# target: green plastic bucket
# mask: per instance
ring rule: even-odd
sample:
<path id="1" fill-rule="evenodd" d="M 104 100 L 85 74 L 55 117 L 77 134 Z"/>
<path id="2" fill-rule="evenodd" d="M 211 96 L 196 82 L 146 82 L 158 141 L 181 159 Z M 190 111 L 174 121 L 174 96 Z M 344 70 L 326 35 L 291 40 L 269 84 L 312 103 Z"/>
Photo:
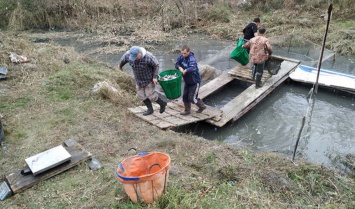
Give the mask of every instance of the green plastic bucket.
<path id="1" fill-rule="evenodd" d="M 237 43 L 237 47 L 234 49 L 230 55 L 230 58 L 235 60 L 239 62 L 241 65 L 245 66 L 249 61 L 249 55 L 247 51 L 242 46 L 244 42 L 243 38 L 239 38 Z"/>
<path id="2" fill-rule="evenodd" d="M 158 81 L 162 88 L 165 94 L 168 99 L 175 99 L 181 96 L 181 89 L 182 73 L 178 70 L 174 69 L 170 69 L 164 71 L 159 74 L 158 79 Z M 171 80 L 160 80 L 159 77 L 163 77 L 167 75 L 175 75 L 173 74 L 177 74 L 179 75 L 175 78 Z"/>

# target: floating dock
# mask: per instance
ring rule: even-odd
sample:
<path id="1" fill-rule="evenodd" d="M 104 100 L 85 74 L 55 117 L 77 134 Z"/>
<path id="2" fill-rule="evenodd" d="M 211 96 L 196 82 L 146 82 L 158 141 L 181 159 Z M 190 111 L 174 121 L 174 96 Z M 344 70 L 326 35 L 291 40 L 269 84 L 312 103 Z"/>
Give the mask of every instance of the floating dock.
<path id="1" fill-rule="evenodd" d="M 155 104 L 153 105 L 154 111 L 153 115 L 143 116 L 143 113 L 146 109 L 145 105 L 134 108 L 127 108 L 138 117 L 162 129 L 170 128 L 195 123 L 201 121 L 205 121 L 216 126 L 221 127 L 231 121 L 236 121 L 250 110 L 261 101 L 278 86 L 289 77 L 289 74 L 294 71 L 301 61 L 284 58 L 277 56 L 273 56 L 274 59 L 278 59 L 281 63 L 281 67 L 278 73 L 272 76 L 266 71 L 264 71 L 262 79 L 263 87 L 256 89 L 254 81 L 251 80 L 251 68 L 245 67 L 239 65 L 227 72 L 222 73 L 221 75 L 201 87 L 199 91 L 199 97 L 203 99 L 214 93 L 229 83 L 234 80 L 240 80 L 250 82 L 250 86 L 220 109 L 208 106 L 202 113 L 196 113 L 197 108 L 196 105 L 192 105 L 192 114 L 185 116 L 180 115 L 180 112 L 184 111 L 184 107 L 181 99 L 179 99 L 169 102 L 164 113 L 160 114 L 159 111 L 159 105 Z"/>
<path id="2" fill-rule="evenodd" d="M 165 112 L 161 114 L 159 112 L 160 106 L 157 104 L 153 104 L 154 113 L 150 115 L 144 116 L 143 113 L 147 110 L 146 106 L 141 106 L 134 108 L 127 108 L 138 117 L 146 121 L 151 124 L 163 129 L 171 128 L 185 125 L 213 118 L 213 117 L 217 117 L 223 113 L 218 109 L 208 106 L 206 110 L 201 113 L 196 113 L 197 109 L 196 105 L 192 105 L 191 110 L 191 114 L 184 116 L 179 113 L 184 111 L 184 106 L 181 100 L 177 100 L 168 103 L 166 107 Z"/>

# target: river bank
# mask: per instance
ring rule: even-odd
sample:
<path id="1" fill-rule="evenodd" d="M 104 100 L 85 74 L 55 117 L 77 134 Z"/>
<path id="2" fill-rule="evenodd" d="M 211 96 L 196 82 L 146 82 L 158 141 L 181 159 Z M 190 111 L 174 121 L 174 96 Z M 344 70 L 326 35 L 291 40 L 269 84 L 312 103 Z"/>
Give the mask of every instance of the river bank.
<path id="1" fill-rule="evenodd" d="M 76 140 L 95 156 L 104 166 L 100 171 L 92 171 L 84 163 L 55 177 L 39 183 L 21 193 L 0 202 L 1 206 L 5 208 L 61 207 L 70 208 L 196 208 L 234 208 L 241 207 L 284 208 L 303 206 L 325 207 L 332 205 L 341 208 L 354 207 L 352 199 L 355 185 L 353 178 L 328 169 L 320 165 L 311 164 L 299 159 L 294 163 L 273 153 L 254 153 L 246 149 L 233 148 L 217 141 L 211 141 L 192 135 L 160 130 L 138 119 L 128 112 L 127 107 L 142 105 L 135 95 L 132 76 L 95 62 L 82 54 L 75 52 L 72 47 L 62 47 L 49 41 L 48 43 L 38 43 L 24 34 L 13 35 L 1 33 L 1 61 L 9 68 L 9 79 L 0 82 L 2 123 L 4 124 L 5 138 L 0 151 L 1 176 L 6 176 L 11 170 L 23 168 L 25 158 L 60 144 L 67 139 L 71 138 Z M 170 172 L 168 193 L 151 205 L 131 203 L 115 176 L 116 165 L 130 155 L 127 151 L 131 146 L 143 151 L 157 151 L 169 154 L 172 160 L 172 167 Z M 119 91 L 120 99 L 113 101 L 102 95 L 97 95 L 92 92 L 94 85 L 101 81 L 107 81 Z M 16 64 L 9 61 L 9 52 L 14 52 L 28 56 L 32 61 L 28 63 Z"/>
<path id="2" fill-rule="evenodd" d="M 13 170 L 22 169 L 25 158 L 61 144 L 69 138 L 77 140 L 103 164 L 103 168 L 94 172 L 84 163 L 0 202 L 0 208 L 298 208 L 354 208 L 355 184 L 353 175 L 347 175 L 328 169 L 321 165 L 311 164 L 301 159 L 293 162 L 274 153 L 255 153 L 247 149 L 240 149 L 215 141 L 209 141 L 194 135 L 161 130 L 142 121 L 128 112 L 127 107 L 142 105 L 135 95 L 133 76 L 101 63 L 96 62 L 87 56 L 76 51 L 70 46 L 61 46 L 46 38 L 45 34 L 34 37 L 27 31 L 19 32 L 1 31 L 0 36 L 0 61 L 10 72 L 7 80 L 0 82 L 0 113 L 5 135 L 0 151 L 0 176 L 5 176 Z M 143 203 L 134 204 L 129 199 L 117 179 L 115 172 L 118 163 L 132 154 L 126 150 L 134 146 L 139 151 L 157 151 L 169 154 L 172 160 L 167 193 L 160 200 L 148 205 Z M 231 33 L 229 39 L 234 39 L 239 29 L 234 22 L 226 27 L 218 23 L 209 28 L 201 26 L 198 30 L 187 26 L 178 31 L 161 32 L 155 24 L 145 24 L 144 20 L 126 20 L 126 27 L 121 28 L 117 25 L 110 26 L 97 23 L 96 27 L 87 27 L 86 33 L 100 34 L 94 39 L 100 39 L 102 44 L 109 44 L 104 49 L 107 54 L 126 51 L 131 44 L 139 44 L 151 49 L 158 44 L 167 44 L 171 38 L 185 40 L 192 34 L 205 31 L 210 37 L 219 38 Z M 119 100 L 110 100 L 106 95 L 96 94 L 92 91 L 95 84 L 105 80 L 119 91 Z M 11 52 L 31 58 L 30 63 L 10 63 L 9 56 Z M 248 14 L 246 18 L 238 21 L 240 26 L 248 22 L 252 15 Z M 56 32 L 57 36 L 65 36 L 66 32 L 60 33 Z M 275 34 L 283 32 L 275 29 Z M 135 26 L 132 30 L 128 25 Z M 80 39 L 81 35 L 74 37 Z"/>

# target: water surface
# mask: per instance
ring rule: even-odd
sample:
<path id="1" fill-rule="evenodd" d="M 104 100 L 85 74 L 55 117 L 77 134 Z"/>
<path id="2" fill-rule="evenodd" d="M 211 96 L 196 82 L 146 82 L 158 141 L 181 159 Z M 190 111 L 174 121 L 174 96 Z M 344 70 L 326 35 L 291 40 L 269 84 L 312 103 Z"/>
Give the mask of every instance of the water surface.
<path id="1" fill-rule="evenodd" d="M 332 167 L 334 160 L 342 156 L 355 153 L 355 134 L 354 130 L 355 118 L 355 99 L 353 95 L 340 94 L 331 90 L 319 88 L 318 92 L 310 103 L 306 98 L 312 86 L 293 82 L 285 82 L 276 89 L 261 102 L 236 122 L 229 123 L 221 128 L 216 127 L 205 122 L 178 128 L 177 131 L 191 132 L 210 140 L 219 140 L 237 147 L 247 147 L 256 151 L 270 151 L 277 152 L 287 157 L 292 158 L 293 151 L 297 137 L 301 127 L 302 118 L 306 116 L 306 122 L 301 135 L 296 158 L 303 157 L 312 162 Z M 185 41 L 178 41 L 165 45 L 157 46 L 151 52 L 158 58 L 161 70 L 174 68 L 174 64 L 179 52 L 180 47 L 184 44 L 188 44 L 195 55 L 199 64 L 208 64 L 220 70 L 226 71 L 234 67 L 239 63 L 229 58 L 229 53 L 234 49 L 235 43 L 231 42 L 211 40 L 207 38 L 196 37 Z M 217 93 L 205 99 L 206 104 L 220 108 L 236 96 L 246 88 L 245 83 L 236 81 L 231 83 Z M 322 68 L 335 70 L 354 75 L 355 57 L 345 57 L 337 55 L 335 61 L 329 59 L 322 63 Z M 288 52 L 281 48 L 275 47 L 274 54 L 300 60 L 307 65 L 314 63 L 312 59 L 294 51 Z M 124 52 L 114 54 L 95 54 L 91 56 L 114 67 L 118 64 L 119 59 Z M 86 50 L 102 46 L 98 43 L 85 47 L 85 44 L 77 40 L 69 44 L 75 47 L 84 54 Z M 62 40 L 57 42 L 64 46 L 69 41 Z M 131 73 L 131 69 L 126 64 L 124 71 Z"/>

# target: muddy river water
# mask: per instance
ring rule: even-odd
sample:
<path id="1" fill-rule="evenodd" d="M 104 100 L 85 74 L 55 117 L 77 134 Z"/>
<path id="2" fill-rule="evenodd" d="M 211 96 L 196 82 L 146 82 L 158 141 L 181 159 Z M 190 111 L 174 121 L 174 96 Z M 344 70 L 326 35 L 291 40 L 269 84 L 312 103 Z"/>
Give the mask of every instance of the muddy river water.
<path id="1" fill-rule="evenodd" d="M 270 151 L 279 153 L 291 159 L 298 134 L 301 127 L 302 118 L 308 113 L 307 119 L 301 135 L 296 155 L 296 159 L 304 158 L 314 163 L 324 164 L 329 167 L 338 168 L 344 168 L 341 163 L 349 154 L 353 156 L 355 152 L 355 95 L 343 94 L 320 88 L 314 98 L 313 108 L 311 112 L 306 97 L 312 86 L 291 82 L 285 82 L 276 89 L 260 103 L 236 122 L 230 123 L 221 128 L 216 127 L 204 122 L 176 129 L 176 131 L 190 132 L 211 140 L 220 140 L 233 146 L 249 148 L 256 151 Z M 235 42 L 218 41 L 205 38 L 196 38 L 180 42 L 175 42 L 168 45 L 158 46 L 150 50 L 159 60 L 161 70 L 174 68 L 174 62 L 180 52 L 172 52 L 186 42 L 191 48 L 200 64 L 208 64 L 220 70 L 226 71 L 234 67 L 239 63 L 229 58 L 229 54 L 234 47 Z M 205 99 L 206 104 L 216 107 L 222 107 L 244 89 L 233 82 L 221 91 Z M 334 62 L 331 58 L 322 63 L 322 68 L 331 69 L 350 74 L 355 75 L 355 57 L 337 56 Z M 96 54 L 95 57 L 111 66 L 116 66 L 123 52 L 115 54 Z M 280 48 L 275 48 L 274 54 L 295 59 L 301 59 L 302 64 L 309 64 L 309 60 L 303 59 L 300 55 L 288 53 Z M 85 46 L 77 39 L 73 41 L 62 39 L 56 41 L 62 45 L 74 45 L 81 51 L 85 51 Z M 131 72 L 127 64 L 123 71 Z"/>

